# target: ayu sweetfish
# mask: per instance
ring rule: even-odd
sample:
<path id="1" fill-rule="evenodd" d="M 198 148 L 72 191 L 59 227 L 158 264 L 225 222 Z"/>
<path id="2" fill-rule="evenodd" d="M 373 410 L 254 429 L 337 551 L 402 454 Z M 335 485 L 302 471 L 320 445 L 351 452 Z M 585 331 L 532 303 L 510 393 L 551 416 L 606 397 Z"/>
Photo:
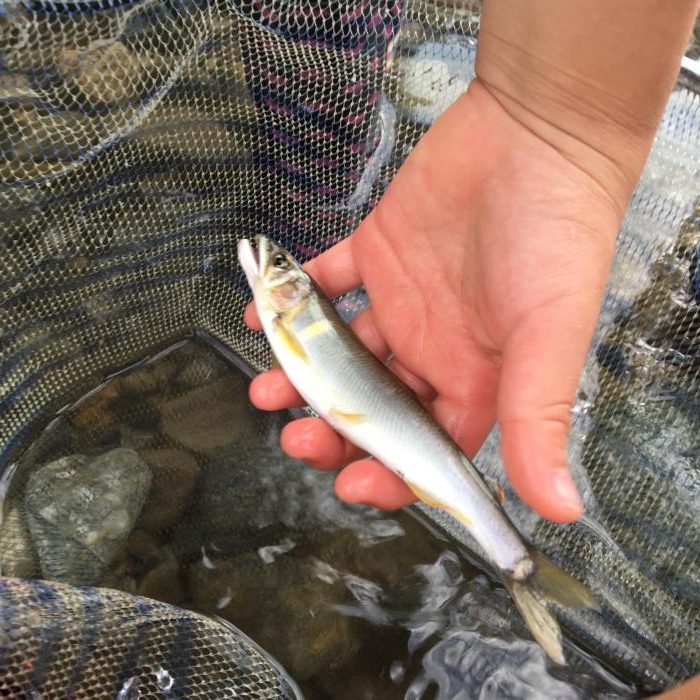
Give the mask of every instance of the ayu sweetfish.
<path id="1" fill-rule="evenodd" d="M 238 256 L 251 288 L 262 326 L 278 361 L 299 393 L 335 430 L 395 472 L 420 499 L 447 512 L 466 527 L 496 567 L 536 641 L 555 662 L 564 663 L 560 627 L 548 604 L 549 599 L 571 607 L 596 607 L 589 591 L 525 542 L 469 459 L 405 386 L 359 341 L 326 297 L 290 254 L 264 237 L 257 236 L 257 252 L 248 240 L 239 241 Z"/>

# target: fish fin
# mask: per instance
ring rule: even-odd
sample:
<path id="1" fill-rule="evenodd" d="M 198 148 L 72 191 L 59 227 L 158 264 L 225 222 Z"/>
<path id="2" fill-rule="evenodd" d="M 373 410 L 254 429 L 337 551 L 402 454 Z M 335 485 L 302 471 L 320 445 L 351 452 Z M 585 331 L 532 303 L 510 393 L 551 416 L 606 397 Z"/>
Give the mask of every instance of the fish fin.
<path id="1" fill-rule="evenodd" d="M 524 619 L 534 639 L 554 662 L 560 665 L 565 665 L 562 642 L 561 630 L 556 618 L 551 611 L 543 594 L 529 581 L 517 581 L 508 577 L 504 577 L 504 584 Z"/>
<path id="2" fill-rule="evenodd" d="M 599 606 L 591 591 L 583 584 L 557 566 L 540 551 L 531 548 L 530 553 L 534 563 L 533 578 L 540 591 L 550 600 L 570 608 L 591 608 L 599 611 Z"/>
<path id="3" fill-rule="evenodd" d="M 329 412 L 334 417 L 342 423 L 358 424 L 366 421 L 368 417 L 366 414 L 344 410 L 336 407 L 332 407 Z"/>
<path id="4" fill-rule="evenodd" d="M 289 351 L 304 362 L 308 362 L 309 358 L 304 348 L 296 337 L 290 331 L 283 321 L 276 317 L 273 322 L 274 327 L 280 338 Z"/>
<path id="5" fill-rule="evenodd" d="M 406 481 L 406 483 L 410 489 L 418 499 L 432 507 L 444 510 L 468 528 L 473 527 L 473 520 L 467 516 L 459 512 L 455 509 L 446 505 L 421 488 L 410 482 Z"/>
<path id="6" fill-rule="evenodd" d="M 559 664 L 565 663 L 563 654 L 561 632 L 559 625 L 548 603 L 554 602 L 569 608 L 580 608 L 584 607 L 599 609 L 597 602 L 588 588 L 557 566 L 539 551 L 531 549 L 530 554 L 534 567 L 531 573 L 523 580 L 517 580 L 506 573 L 503 578 L 505 585 L 522 615 L 533 637 L 553 661 Z"/>
<path id="7" fill-rule="evenodd" d="M 505 492 L 503 488 L 500 483 L 496 482 L 494 488 L 495 495 L 499 505 L 503 506 L 505 502 Z"/>

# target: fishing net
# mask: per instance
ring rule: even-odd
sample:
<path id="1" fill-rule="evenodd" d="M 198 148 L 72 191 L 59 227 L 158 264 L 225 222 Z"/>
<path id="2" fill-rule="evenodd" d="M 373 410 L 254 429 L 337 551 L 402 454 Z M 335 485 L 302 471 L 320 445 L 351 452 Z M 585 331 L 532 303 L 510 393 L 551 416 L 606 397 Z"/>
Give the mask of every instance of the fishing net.
<path id="1" fill-rule="evenodd" d="M 7 490 L 0 544 L 3 574 L 106 586 L 104 567 L 125 544 L 155 482 L 170 488 L 200 479 L 225 441 L 215 427 L 238 425 L 223 397 L 243 389 L 222 378 L 216 389 L 220 418 L 183 429 L 199 382 L 212 379 L 196 361 L 185 376 L 169 362 L 147 375 L 155 388 L 169 392 L 156 408 L 147 396 L 116 425 L 108 419 L 130 387 L 124 378 L 118 395 L 108 387 L 72 414 L 55 461 L 29 444 L 63 407 L 135 362 L 195 332 L 223 345 L 256 371 L 270 364 L 267 342 L 242 324 L 248 289 L 235 257 L 238 238 L 265 233 L 305 261 L 349 234 L 370 211 L 415 143 L 471 81 L 478 33 L 478 7 L 467 2 L 435 0 L 345 2 L 261 0 L 85 0 L 81 2 L 28 0 L 0 4 L 0 462 Z M 603 603 L 602 613 L 562 613 L 575 640 L 652 688 L 700 672 L 700 449 L 700 85 L 686 70 L 669 100 L 647 167 L 622 224 L 612 276 L 580 388 L 571 443 L 574 474 L 585 496 L 587 515 L 583 522 L 564 527 L 538 521 L 510 495 L 506 502 L 518 527 L 551 557 L 590 585 Z M 503 481 L 495 431 L 475 461 L 488 476 Z M 349 318 L 368 302 L 360 290 L 338 301 L 342 313 Z M 94 519 L 111 522 L 110 534 L 96 535 L 76 514 L 92 508 Z M 174 517 L 160 509 L 150 530 L 175 528 Z M 428 514 L 461 541 L 471 544 L 462 531 L 429 510 Z M 91 484 L 85 493 L 65 487 L 78 473 Z M 49 507 L 60 494 L 71 517 Z M 29 535 L 11 540 L 8 530 Z"/>
<path id="2" fill-rule="evenodd" d="M 275 667 L 269 656 L 238 630 L 192 612 L 155 601 L 111 590 L 27 580 L 3 579 L 0 583 L 0 665 L 0 696 L 15 698 L 107 697 L 128 700 L 163 697 L 268 699 L 283 698 L 290 700 L 300 697 L 296 688 L 282 669 Z"/>

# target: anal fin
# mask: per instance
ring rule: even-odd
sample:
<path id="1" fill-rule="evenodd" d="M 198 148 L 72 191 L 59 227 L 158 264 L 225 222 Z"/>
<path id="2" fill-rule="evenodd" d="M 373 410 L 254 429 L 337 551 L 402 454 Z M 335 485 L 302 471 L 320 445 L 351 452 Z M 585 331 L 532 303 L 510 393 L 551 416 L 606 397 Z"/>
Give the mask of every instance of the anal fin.
<path id="1" fill-rule="evenodd" d="M 409 488 L 419 500 L 432 507 L 441 509 L 450 514 L 467 528 L 473 527 L 473 520 L 467 516 L 459 512 L 455 509 L 441 502 L 421 488 L 410 482 L 406 482 Z"/>
<path id="2" fill-rule="evenodd" d="M 332 407 L 329 412 L 331 416 L 337 419 L 339 422 L 351 424 L 357 424 L 365 422 L 369 417 L 365 414 L 346 410 L 335 407 Z"/>

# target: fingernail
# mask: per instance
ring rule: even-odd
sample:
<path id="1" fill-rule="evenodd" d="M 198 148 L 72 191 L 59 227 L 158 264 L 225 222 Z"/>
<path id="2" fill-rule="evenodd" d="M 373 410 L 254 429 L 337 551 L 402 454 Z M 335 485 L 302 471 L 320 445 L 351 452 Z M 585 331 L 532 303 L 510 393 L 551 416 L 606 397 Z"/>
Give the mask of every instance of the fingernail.
<path id="1" fill-rule="evenodd" d="M 578 515 L 582 513 L 583 509 L 583 505 L 580 496 L 574 483 L 566 470 L 558 470 L 554 472 L 552 479 L 553 489 L 561 505 L 574 514 Z"/>

